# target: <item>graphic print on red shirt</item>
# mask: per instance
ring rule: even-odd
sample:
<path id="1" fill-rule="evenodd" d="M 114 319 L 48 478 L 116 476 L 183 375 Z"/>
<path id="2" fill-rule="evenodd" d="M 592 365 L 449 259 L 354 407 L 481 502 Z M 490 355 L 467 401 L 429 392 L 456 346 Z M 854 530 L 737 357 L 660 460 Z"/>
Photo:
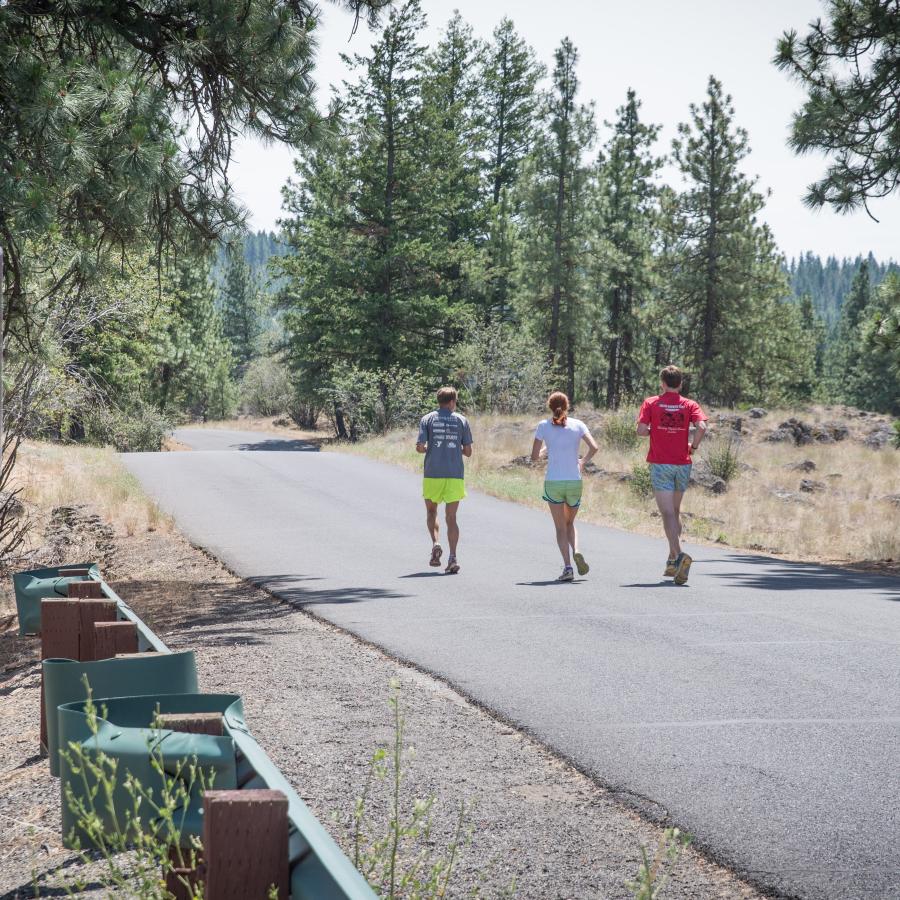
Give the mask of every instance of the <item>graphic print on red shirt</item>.
<path id="1" fill-rule="evenodd" d="M 645 399 L 640 409 L 638 421 L 650 426 L 650 448 L 647 458 L 647 462 L 672 465 L 687 465 L 692 462 L 688 449 L 690 424 L 708 419 L 697 402 L 673 392 L 667 392 L 663 394 Z"/>

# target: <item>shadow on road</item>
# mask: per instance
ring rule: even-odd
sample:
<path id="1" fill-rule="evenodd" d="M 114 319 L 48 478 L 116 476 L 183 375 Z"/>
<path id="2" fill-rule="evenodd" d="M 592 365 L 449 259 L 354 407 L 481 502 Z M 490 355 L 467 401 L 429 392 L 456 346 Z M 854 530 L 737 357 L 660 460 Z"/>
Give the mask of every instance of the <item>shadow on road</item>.
<path id="1" fill-rule="evenodd" d="M 445 573 L 443 571 L 435 570 L 434 571 L 420 572 L 397 576 L 402 579 L 417 578 L 442 577 Z"/>
<path id="2" fill-rule="evenodd" d="M 309 441 L 298 439 L 290 439 L 272 438 L 256 442 L 235 445 L 237 450 L 242 451 L 289 451 L 318 452 L 320 449 L 320 445 Z"/>
<path id="3" fill-rule="evenodd" d="M 579 584 L 586 583 L 586 579 L 581 578 L 577 578 L 570 582 L 561 582 L 554 578 L 555 579 L 524 582 L 519 582 L 515 584 L 518 586 L 540 586 L 563 585 Z"/>
<path id="4" fill-rule="evenodd" d="M 411 595 L 390 590 L 370 587 L 346 587 L 330 589 L 320 589 L 305 587 L 301 582 L 319 580 L 307 576 L 283 574 L 279 575 L 254 576 L 247 579 L 251 584 L 269 592 L 288 603 L 298 608 L 316 604 L 345 604 L 362 602 L 368 600 L 405 598 Z"/>
<path id="5" fill-rule="evenodd" d="M 722 559 L 704 560 L 704 574 L 724 580 L 733 585 L 774 591 L 802 591 L 819 590 L 842 591 L 861 590 L 883 595 L 891 600 L 900 601 L 900 579 L 888 575 L 872 574 L 812 563 L 794 562 L 753 555 L 732 554 Z M 711 571 L 705 567 L 713 565 L 728 565 L 733 563 L 756 568 L 760 571 L 735 571 L 731 572 Z"/>
<path id="6" fill-rule="evenodd" d="M 620 587 L 627 588 L 639 588 L 676 587 L 686 587 L 689 585 L 677 585 L 674 581 L 668 580 L 660 580 L 660 581 L 649 583 L 633 583 L 620 585 Z"/>

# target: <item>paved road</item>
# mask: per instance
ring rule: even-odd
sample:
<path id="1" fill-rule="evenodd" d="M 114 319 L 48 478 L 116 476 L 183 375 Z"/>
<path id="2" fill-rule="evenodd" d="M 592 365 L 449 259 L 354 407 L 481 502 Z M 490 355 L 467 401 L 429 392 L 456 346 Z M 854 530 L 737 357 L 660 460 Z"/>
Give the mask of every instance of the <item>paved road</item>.
<path id="1" fill-rule="evenodd" d="M 567 586 L 552 583 L 559 565 L 547 514 L 474 494 L 462 506 L 461 575 L 448 577 L 427 568 L 428 546 L 416 476 L 394 467 L 337 453 L 270 452 L 272 435 L 185 429 L 175 437 L 206 452 L 127 455 L 124 461 L 190 537 L 247 578 L 446 679 L 500 715 L 532 733 L 647 813 L 668 813 L 718 859 L 776 892 L 813 898 L 898 898 L 900 890 L 900 581 L 697 546 L 690 587 L 679 588 L 658 577 L 666 551 L 662 541 L 588 525 L 581 526 L 583 550 L 595 567 L 586 579 Z"/>

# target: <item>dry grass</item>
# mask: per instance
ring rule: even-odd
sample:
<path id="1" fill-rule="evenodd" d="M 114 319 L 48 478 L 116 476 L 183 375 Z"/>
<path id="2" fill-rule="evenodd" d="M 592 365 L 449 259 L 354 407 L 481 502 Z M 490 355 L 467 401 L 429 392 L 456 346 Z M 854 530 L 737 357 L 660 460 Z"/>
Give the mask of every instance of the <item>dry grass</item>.
<path id="1" fill-rule="evenodd" d="M 841 410 L 819 408 L 771 411 L 763 420 L 750 420 L 754 432 L 742 440 L 741 460 L 747 467 L 730 483 L 728 492 L 718 496 L 694 486 L 685 500 L 685 530 L 692 541 L 713 542 L 797 559 L 835 562 L 900 561 L 900 535 L 897 506 L 879 498 L 900 492 L 900 454 L 891 448 L 875 452 L 854 439 L 826 445 L 814 444 L 798 447 L 791 444 L 763 442 L 764 435 L 793 414 L 811 424 L 831 420 L 852 424 L 841 417 Z M 476 449 L 467 466 L 467 483 L 476 490 L 536 507 L 544 505 L 541 499 L 542 470 L 509 464 L 530 451 L 536 417 L 475 415 L 471 419 Z M 580 411 L 602 447 L 593 461 L 609 474 L 587 476 L 581 517 L 591 522 L 654 535 L 662 532 L 653 499 L 639 499 L 619 477 L 645 461 L 646 445 L 625 451 L 611 448 L 604 442 L 604 413 Z M 415 436 L 410 430 L 375 438 L 347 449 L 420 472 L 422 462 L 414 448 Z M 782 501 L 771 492 L 777 487 L 797 495 L 802 477 L 828 484 L 825 493 L 801 494 L 799 500 Z M 790 470 L 786 466 L 804 460 L 815 462 L 816 470 L 809 474 Z M 857 438 L 871 422 L 863 420 L 853 427 Z"/>
<path id="2" fill-rule="evenodd" d="M 115 451 L 110 448 L 65 445 L 27 441 L 20 448 L 15 476 L 16 482 L 24 488 L 23 497 L 38 519 L 49 516 L 52 508 L 86 503 L 109 524 L 127 535 L 160 529 L 171 531 L 174 524 L 143 491 L 138 481 L 122 465 Z"/>

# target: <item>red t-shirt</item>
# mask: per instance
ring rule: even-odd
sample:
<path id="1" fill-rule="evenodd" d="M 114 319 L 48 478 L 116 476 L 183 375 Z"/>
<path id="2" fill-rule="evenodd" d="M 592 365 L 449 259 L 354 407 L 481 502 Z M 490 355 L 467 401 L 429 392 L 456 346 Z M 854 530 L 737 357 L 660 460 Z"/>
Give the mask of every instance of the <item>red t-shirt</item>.
<path id="1" fill-rule="evenodd" d="M 645 399 L 640 409 L 638 422 L 650 425 L 650 449 L 646 461 L 653 463 L 675 465 L 686 465 L 691 463 L 691 457 L 688 451 L 690 424 L 708 419 L 698 404 L 674 391 Z"/>

